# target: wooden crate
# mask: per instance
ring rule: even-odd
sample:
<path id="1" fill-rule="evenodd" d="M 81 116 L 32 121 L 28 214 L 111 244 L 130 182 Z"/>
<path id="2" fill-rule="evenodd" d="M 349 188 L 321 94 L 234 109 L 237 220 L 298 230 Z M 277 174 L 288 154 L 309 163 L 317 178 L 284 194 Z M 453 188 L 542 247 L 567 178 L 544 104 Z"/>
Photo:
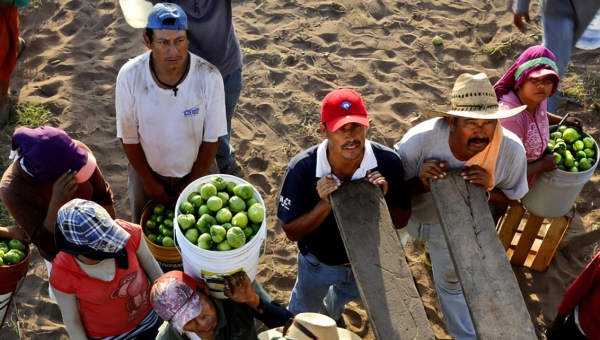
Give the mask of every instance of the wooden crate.
<path id="1" fill-rule="evenodd" d="M 511 264 L 519 266 L 526 266 L 533 270 L 541 272 L 545 271 L 555 254 L 572 220 L 574 213 L 574 208 L 565 216 L 553 219 L 548 219 L 531 214 L 525 208 L 520 202 L 515 202 L 509 206 L 507 213 L 499 223 L 498 231 L 499 237 L 503 246 L 507 252 Z"/>

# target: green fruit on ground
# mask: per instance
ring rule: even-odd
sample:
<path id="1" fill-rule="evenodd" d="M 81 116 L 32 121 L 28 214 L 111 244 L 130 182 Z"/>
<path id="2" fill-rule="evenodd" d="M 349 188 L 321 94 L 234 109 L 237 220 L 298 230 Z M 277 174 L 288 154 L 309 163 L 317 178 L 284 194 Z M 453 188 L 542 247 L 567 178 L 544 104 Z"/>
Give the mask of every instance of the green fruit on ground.
<path id="1" fill-rule="evenodd" d="M 259 203 L 254 203 L 248 210 L 248 219 L 254 223 L 260 223 L 263 221 L 265 213 L 264 207 Z"/>
<path id="2" fill-rule="evenodd" d="M 217 212 L 216 217 L 217 222 L 221 224 L 230 222 L 233 216 L 231 212 L 226 208 L 222 208 Z"/>
<path id="3" fill-rule="evenodd" d="M 203 205 L 205 201 L 204 200 L 201 195 L 198 194 L 194 196 L 189 200 L 192 204 L 196 209 Z"/>
<path id="4" fill-rule="evenodd" d="M 561 133 L 565 133 L 564 132 L 567 128 L 567 126 L 566 125 L 562 125 L 558 127 L 557 131 Z"/>
<path id="5" fill-rule="evenodd" d="M 567 171 L 572 172 L 574 173 L 579 172 L 578 168 L 574 166 L 570 168 L 568 168 L 570 169 Z"/>
<path id="6" fill-rule="evenodd" d="M 155 221 L 159 224 L 162 224 L 164 222 L 165 218 L 165 216 L 158 216 L 157 220 Z"/>
<path id="7" fill-rule="evenodd" d="M 582 151 L 585 147 L 584 143 L 580 140 L 578 140 L 572 144 L 572 147 L 574 151 Z"/>
<path id="8" fill-rule="evenodd" d="M 254 234 L 253 230 L 254 229 L 246 227 L 248 228 L 244 228 L 243 230 L 246 237 L 246 239 L 247 239 Z"/>
<path id="9" fill-rule="evenodd" d="M 248 217 L 244 214 L 241 212 L 232 217 L 231 224 L 235 227 L 245 228 L 247 226 L 248 222 Z"/>
<path id="10" fill-rule="evenodd" d="M 565 155 L 564 163 L 565 167 L 566 167 L 570 168 L 574 166 L 574 162 L 575 160 L 573 156 L 571 155 L 567 155 L 566 157 Z"/>
<path id="11" fill-rule="evenodd" d="M 207 205 L 203 205 L 199 208 L 198 209 L 198 216 L 201 216 L 205 214 L 212 214 L 212 212 L 208 209 Z"/>
<path id="12" fill-rule="evenodd" d="M 207 201 L 206 204 L 209 210 L 213 211 L 211 212 L 216 212 L 222 208 L 223 206 L 223 201 L 218 197 L 216 196 L 212 196 L 214 197 L 210 197 Z"/>
<path id="13" fill-rule="evenodd" d="M 585 153 L 586 154 L 586 158 L 592 158 L 594 155 L 595 154 L 593 150 L 588 148 L 587 148 L 583 150 Z"/>
<path id="14" fill-rule="evenodd" d="M 222 226 L 227 230 L 229 230 L 233 225 L 230 223 L 223 223 Z"/>
<path id="15" fill-rule="evenodd" d="M 253 223 L 251 224 L 250 225 L 251 229 L 252 229 L 254 234 L 257 234 L 260 229 L 261 225 L 262 224 Z"/>
<path id="16" fill-rule="evenodd" d="M 178 224 L 181 229 L 185 230 L 193 226 L 196 222 L 195 218 L 193 214 L 182 214 L 184 215 L 179 215 L 177 219 Z"/>
<path id="17" fill-rule="evenodd" d="M 578 160 L 585 158 L 586 158 L 586 153 L 583 151 L 577 151 L 575 155 L 575 158 Z"/>
<path id="18" fill-rule="evenodd" d="M 233 248 L 237 248 L 241 247 L 245 244 L 246 240 L 245 234 L 241 228 L 234 226 L 227 231 L 227 243 Z"/>
<path id="19" fill-rule="evenodd" d="M 432 43 L 435 45 L 442 45 L 443 43 L 443 38 L 439 36 L 435 36 L 434 38 L 433 36 Z"/>
<path id="20" fill-rule="evenodd" d="M 557 142 L 554 147 L 553 150 L 555 153 L 560 153 L 558 154 L 564 155 L 567 150 L 567 147 L 565 143 L 563 142 Z"/>
<path id="21" fill-rule="evenodd" d="M 215 186 L 209 183 L 206 184 L 201 187 L 200 191 L 201 195 L 204 200 L 208 200 L 211 197 L 213 197 L 217 195 L 217 190 Z"/>
<path id="22" fill-rule="evenodd" d="M 195 210 L 194 205 L 193 207 L 192 203 L 186 201 L 186 202 L 181 203 L 180 207 L 179 208 L 181 213 L 186 214 L 192 214 Z"/>
<path id="23" fill-rule="evenodd" d="M 197 244 L 198 239 L 200 235 L 198 229 L 194 228 L 187 230 L 184 236 L 189 242 L 193 244 Z"/>
<path id="24" fill-rule="evenodd" d="M 21 261 L 19 255 L 15 253 L 14 253 L 9 252 L 5 254 L 3 260 L 5 265 L 12 265 L 17 264 Z"/>
<path id="25" fill-rule="evenodd" d="M 6 243 L 2 241 L 1 243 L 0 241 L 0 250 L 1 250 L 6 253 L 7 251 L 8 253 L 9 248 L 7 244 Z"/>
<path id="26" fill-rule="evenodd" d="M 150 234 L 148 235 L 147 236 L 148 240 L 153 243 L 156 243 L 157 236 L 154 234 Z"/>
<path id="27" fill-rule="evenodd" d="M 226 190 L 227 186 L 227 182 L 220 176 L 213 176 L 211 179 L 211 184 L 215 186 L 217 190 L 217 191 L 221 191 Z"/>
<path id="28" fill-rule="evenodd" d="M 227 183 L 227 187 L 226 189 L 228 193 L 230 196 L 234 195 L 234 190 L 233 190 L 236 185 L 236 183 L 230 182 Z"/>
<path id="29" fill-rule="evenodd" d="M 162 245 L 162 242 L 165 236 L 163 235 L 157 235 L 156 241 L 155 243 L 159 245 Z"/>
<path id="30" fill-rule="evenodd" d="M 564 165 L 558 165 L 558 167 L 557 167 L 559 170 L 566 171 L 566 167 L 565 169 Z"/>
<path id="31" fill-rule="evenodd" d="M 209 250 L 212 248 L 213 244 L 213 242 L 210 234 L 208 233 L 204 233 L 199 236 L 197 246 L 203 249 Z"/>
<path id="32" fill-rule="evenodd" d="M 10 240 L 8 244 L 9 249 L 16 249 L 22 251 L 24 251 L 26 247 L 25 246 L 21 241 L 14 239 L 12 240 Z"/>
<path id="33" fill-rule="evenodd" d="M 153 220 L 148 220 L 146 223 L 146 227 L 150 229 L 155 229 L 157 226 L 157 222 Z"/>
<path id="34" fill-rule="evenodd" d="M 160 203 L 156 205 L 155 204 L 153 211 L 156 215 L 163 215 L 165 212 L 166 208 L 164 204 Z"/>
<path id="35" fill-rule="evenodd" d="M 162 246 L 167 247 L 174 247 L 174 241 L 172 237 L 170 236 L 165 236 L 162 240 Z"/>
<path id="36" fill-rule="evenodd" d="M 166 214 L 167 218 L 173 220 L 175 217 L 175 213 L 174 211 L 169 209 L 170 210 L 167 210 Z"/>
<path id="37" fill-rule="evenodd" d="M 173 227 L 173 220 L 169 219 L 165 219 L 164 222 L 165 227 L 169 228 L 170 229 L 174 228 Z"/>
<path id="38" fill-rule="evenodd" d="M 223 227 L 219 225 L 215 225 L 210 228 L 210 234 L 213 241 L 213 242 L 218 243 L 222 242 L 225 238 L 227 233 L 227 230 Z"/>
<path id="39" fill-rule="evenodd" d="M 217 195 L 222 201 L 223 202 L 223 206 L 227 206 L 227 205 L 229 201 L 229 196 L 227 192 L 218 192 Z"/>
<path id="40" fill-rule="evenodd" d="M 197 223 L 197 226 L 201 233 L 209 233 L 210 229 L 213 225 L 217 224 L 217 222 L 215 218 L 207 214 L 203 214 L 200 218 Z"/>
<path id="41" fill-rule="evenodd" d="M 586 137 L 582 139 L 582 141 L 587 149 L 592 149 L 595 143 L 594 139 L 590 137 Z"/>
<path id="42" fill-rule="evenodd" d="M 229 203 L 229 210 L 232 212 L 237 213 L 245 210 L 246 206 L 245 202 L 241 197 L 237 196 L 234 196 L 230 198 Z"/>
<path id="43" fill-rule="evenodd" d="M 253 187 L 249 184 L 239 184 L 234 187 L 234 192 L 236 196 L 238 196 L 244 200 L 248 200 L 252 197 L 254 192 Z"/>
<path id="44" fill-rule="evenodd" d="M 222 251 L 227 251 L 232 249 L 230 245 L 229 245 L 227 241 L 223 241 L 217 245 L 217 250 Z"/>
<path id="45" fill-rule="evenodd" d="M 156 221 L 158 217 L 158 215 L 154 214 L 152 214 L 149 220 Z"/>
<path id="46" fill-rule="evenodd" d="M 563 160 L 563 158 L 560 154 L 556 153 L 554 153 L 556 161 L 556 163 L 557 165 L 562 164 Z"/>
<path id="47" fill-rule="evenodd" d="M 593 163 L 592 165 L 587 158 L 584 158 L 579 161 L 579 169 L 582 171 L 588 170 L 592 167 Z"/>
<path id="48" fill-rule="evenodd" d="M 577 141 L 579 139 L 579 135 L 578 131 L 573 128 L 567 128 L 562 135 L 562 137 L 565 141 L 569 143 L 573 143 Z"/>
<path id="49" fill-rule="evenodd" d="M 256 203 L 260 203 L 260 201 L 255 197 L 253 197 L 245 201 L 246 207 L 250 207 L 254 204 Z"/>

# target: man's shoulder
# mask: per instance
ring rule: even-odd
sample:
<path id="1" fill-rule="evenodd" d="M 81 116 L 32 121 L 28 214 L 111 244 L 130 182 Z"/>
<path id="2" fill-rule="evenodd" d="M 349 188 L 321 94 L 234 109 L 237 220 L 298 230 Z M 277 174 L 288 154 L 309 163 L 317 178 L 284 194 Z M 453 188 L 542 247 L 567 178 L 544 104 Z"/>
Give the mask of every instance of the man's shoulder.
<path id="1" fill-rule="evenodd" d="M 382 159 L 399 159 L 399 157 L 397 153 L 392 149 L 382 144 L 373 141 L 369 141 L 370 143 L 375 156 L 379 162 L 380 157 Z"/>
<path id="2" fill-rule="evenodd" d="M 314 146 L 309 148 L 303 151 L 294 157 L 290 162 L 288 166 L 289 169 L 304 168 L 308 167 L 316 169 L 317 159 L 317 149 L 319 145 Z"/>
<path id="3" fill-rule="evenodd" d="M 217 67 L 211 63 L 201 57 L 189 52 L 190 58 L 190 69 L 194 72 L 207 73 L 217 75 L 221 79 L 221 74 Z"/>
<path id="4" fill-rule="evenodd" d="M 123 77 L 125 75 L 131 74 L 140 71 L 147 60 L 149 56 L 150 52 L 146 52 L 146 53 L 140 55 L 126 62 L 121 68 L 119 72 L 119 77 Z"/>
<path id="5" fill-rule="evenodd" d="M 503 127 L 502 126 L 503 132 L 503 138 L 502 143 L 504 147 L 507 151 L 511 151 L 513 152 L 518 150 L 522 150 L 524 154 L 524 151 L 525 153 L 524 147 L 520 138 L 515 134 L 511 131 Z"/>
<path id="6" fill-rule="evenodd" d="M 442 132 L 446 130 L 448 126 L 446 120 L 442 118 L 433 118 L 420 123 L 417 125 L 409 129 L 402 138 L 395 146 L 396 150 L 401 145 L 407 143 L 408 141 L 412 141 L 425 138 L 425 139 L 432 138 L 439 138 Z"/>

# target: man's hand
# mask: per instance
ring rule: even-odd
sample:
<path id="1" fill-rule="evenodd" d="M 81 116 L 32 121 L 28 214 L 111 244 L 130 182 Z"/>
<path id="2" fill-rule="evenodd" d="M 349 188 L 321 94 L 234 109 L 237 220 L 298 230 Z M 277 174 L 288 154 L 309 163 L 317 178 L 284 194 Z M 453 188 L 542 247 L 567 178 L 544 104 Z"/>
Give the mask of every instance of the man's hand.
<path id="1" fill-rule="evenodd" d="M 171 198 L 166 191 L 165 186 L 159 181 L 155 179 L 147 183 L 143 183 L 145 192 L 149 196 L 151 200 L 156 201 L 163 202 L 167 201 L 172 200 L 172 196 Z"/>
<path id="2" fill-rule="evenodd" d="M 20 241 L 25 244 L 27 244 L 31 243 L 31 241 L 23 229 L 16 225 L 6 226 L 2 224 L 0 224 L 0 234 L 4 238 L 15 239 Z"/>
<path id="3" fill-rule="evenodd" d="M 54 182 L 52 191 L 51 204 L 53 204 L 59 208 L 71 200 L 72 195 L 74 194 L 78 187 L 77 182 L 76 171 L 69 170 L 64 173 Z"/>
<path id="4" fill-rule="evenodd" d="M 584 127 L 583 126 L 583 122 L 580 118 L 576 117 L 569 117 L 564 121 L 564 125 L 580 128 Z"/>
<path id="5" fill-rule="evenodd" d="M 514 25 L 522 31 L 526 30 L 525 29 L 523 22 L 524 21 L 528 24 L 532 23 L 531 22 L 528 12 L 523 12 L 521 13 L 515 13 L 514 16 Z"/>
<path id="6" fill-rule="evenodd" d="M 428 179 L 435 180 L 439 178 L 445 178 L 446 174 L 445 170 L 447 166 L 447 161 L 440 161 L 436 159 L 427 159 L 421 166 L 418 173 L 418 176 L 422 183 L 428 188 L 429 184 Z"/>
<path id="7" fill-rule="evenodd" d="M 241 271 L 231 275 L 224 277 L 225 283 L 225 288 L 224 292 L 227 297 L 236 302 L 241 303 L 245 303 L 249 305 L 254 308 L 256 308 L 260 302 L 259 296 L 255 292 L 251 282 L 245 271 Z"/>
<path id="8" fill-rule="evenodd" d="M 327 175 L 318 180 L 316 188 L 321 199 L 330 204 L 329 195 L 333 192 L 338 189 L 342 182 L 334 179 L 332 174 L 327 174 Z"/>
<path id="9" fill-rule="evenodd" d="M 546 155 L 539 160 L 540 168 L 541 172 L 548 172 L 557 169 L 556 160 L 556 156 L 552 153 Z"/>
<path id="10" fill-rule="evenodd" d="M 465 167 L 462 169 L 461 176 L 467 181 L 473 184 L 480 185 L 486 190 L 488 189 L 489 185 L 489 179 L 486 170 L 476 165 L 474 165 L 469 167 Z"/>
<path id="11" fill-rule="evenodd" d="M 384 197 L 385 196 L 388 190 L 388 184 L 385 178 L 377 171 L 371 172 L 371 170 L 367 171 L 367 176 L 370 182 L 375 185 L 380 186 L 383 192 Z"/>

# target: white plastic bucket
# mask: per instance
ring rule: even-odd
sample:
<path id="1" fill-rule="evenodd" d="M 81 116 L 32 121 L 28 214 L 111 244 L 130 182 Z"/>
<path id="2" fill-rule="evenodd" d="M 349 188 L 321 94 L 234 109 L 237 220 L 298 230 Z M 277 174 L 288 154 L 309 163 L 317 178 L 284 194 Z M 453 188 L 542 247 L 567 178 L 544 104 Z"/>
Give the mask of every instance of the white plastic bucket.
<path id="1" fill-rule="evenodd" d="M 574 173 L 557 170 L 547 172 L 539 173 L 533 186 L 529 191 L 522 199 L 522 204 L 532 213 L 538 216 L 548 218 L 557 218 L 563 216 L 569 212 L 583 187 L 591 178 L 598 164 L 599 150 L 596 142 L 594 150 L 595 154 L 594 157 L 595 161 L 593 166 L 589 169 L 585 171 Z M 556 131 L 557 125 L 549 127 L 551 132 Z M 585 137 L 592 137 L 583 131 L 580 133 Z"/>
<path id="2" fill-rule="evenodd" d="M 239 248 L 226 251 L 215 251 L 203 249 L 198 247 L 187 240 L 178 225 L 177 218 L 180 213 L 178 208 L 182 202 L 186 201 L 188 196 L 193 192 L 196 191 L 201 183 L 210 183 L 210 178 L 215 175 L 209 175 L 196 180 L 186 187 L 177 200 L 174 223 L 174 231 L 176 244 L 179 248 L 182 256 L 184 272 L 196 279 L 202 278 L 207 282 L 211 290 L 211 295 L 217 298 L 224 299 L 227 297 L 223 294 L 224 285 L 219 283 L 211 282 L 210 278 L 214 278 L 244 270 L 252 282 L 255 278 L 257 273 L 259 260 L 261 256 L 260 251 L 264 241 L 266 246 L 267 227 L 266 226 L 266 207 L 265 210 L 265 217 L 258 232 L 254 238 L 243 246 Z M 228 182 L 233 182 L 237 184 L 245 184 L 249 183 L 235 176 L 222 174 L 217 176 L 224 178 Z M 264 202 L 258 191 L 254 187 L 254 195 L 264 207 Z"/>
<path id="3" fill-rule="evenodd" d="M 581 37 L 578 41 L 575 46 L 580 49 L 591 50 L 597 49 L 600 45 L 600 13 L 599 11 L 586 29 Z"/>
<path id="4" fill-rule="evenodd" d="M 127 23 L 131 26 L 135 28 L 145 28 L 147 24 L 148 17 L 153 7 L 152 3 L 142 0 L 119 0 L 120 6 L 122 10 Z"/>

